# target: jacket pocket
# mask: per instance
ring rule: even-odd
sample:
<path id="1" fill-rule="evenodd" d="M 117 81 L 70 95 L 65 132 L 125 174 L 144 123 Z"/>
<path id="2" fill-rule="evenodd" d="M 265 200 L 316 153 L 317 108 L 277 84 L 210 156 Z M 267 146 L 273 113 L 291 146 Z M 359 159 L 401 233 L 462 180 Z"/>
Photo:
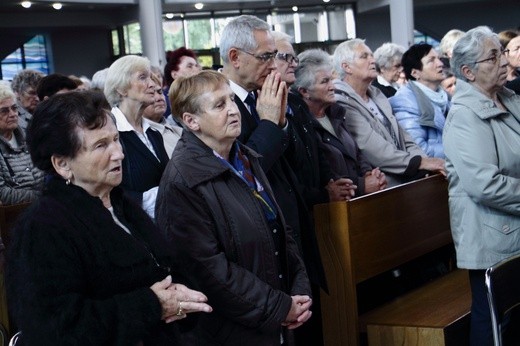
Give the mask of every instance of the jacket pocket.
<path id="1" fill-rule="evenodd" d="M 489 250 L 494 253 L 503 254 L 511 254 L 518 251 L 520 248 L 520 220 L 516 217 L 495 212 L 489 212 L 482 215 L 483 234 L 485 238 L 483 240 Z"/>

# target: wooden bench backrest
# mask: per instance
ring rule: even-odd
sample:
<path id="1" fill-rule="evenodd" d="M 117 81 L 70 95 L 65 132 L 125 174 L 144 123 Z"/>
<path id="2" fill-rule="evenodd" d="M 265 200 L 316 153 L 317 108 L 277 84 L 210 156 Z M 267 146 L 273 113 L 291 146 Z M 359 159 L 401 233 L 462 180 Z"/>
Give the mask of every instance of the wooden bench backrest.
<path id="1" fill-rule="evenodd" d="M 452 242 L 449 221 L 447 182 L 444 177 L 437 175 L 348 201 L 317 205 L 314 209 L 317 236 L 329 286 L 329 295 L 322 295 L 322 308 L 325 345 L 357 345 L 359 330 L 358 324 L 356 284 L 437 249 Z"/>

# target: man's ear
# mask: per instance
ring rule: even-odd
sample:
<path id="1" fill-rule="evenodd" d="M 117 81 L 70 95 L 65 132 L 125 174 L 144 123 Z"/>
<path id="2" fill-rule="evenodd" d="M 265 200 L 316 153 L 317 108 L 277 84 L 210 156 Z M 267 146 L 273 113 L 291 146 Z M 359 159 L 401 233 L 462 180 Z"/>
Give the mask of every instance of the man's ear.
<path id="1" fill-rule="evenodd" d="M 73 173 L 70 166 L 70 159 L 63 156 L 53 155 L 51 157 L 51 162 L 55 170 L 62 178 L 66 180 L 74 178 L 73 177 Z"/>
<path id="2" fill-rule="evenodd" d="M 348 62 L 345 61 L 341 63 L 341 69 L 347 73 L 347 74 L 351 74 L 352 72 L 350 65 Z"/>
<path id="3" fill-rule="evenodd" d="M 197 132 L 200 130 L 199 117 L 196 115 L 188 112 L 184 112 L 182 116 L 183 123 L 193 132 Z"/>
<path id="4" fill-rule="evenodd" d="M 464 65 L 461 67 L 461 71 L 462 73 L 468 81 L 473 82 L 475 81 L 475 75 L 471 69 L 466 65 Z"/>
<path id="5" fill-rule="evenodd" d="M 236 48 L 231 48 L 228 52 L 228 59 L 231 65 L 235 68 L 239 68 L 240 64 L 239 50 Z"/>

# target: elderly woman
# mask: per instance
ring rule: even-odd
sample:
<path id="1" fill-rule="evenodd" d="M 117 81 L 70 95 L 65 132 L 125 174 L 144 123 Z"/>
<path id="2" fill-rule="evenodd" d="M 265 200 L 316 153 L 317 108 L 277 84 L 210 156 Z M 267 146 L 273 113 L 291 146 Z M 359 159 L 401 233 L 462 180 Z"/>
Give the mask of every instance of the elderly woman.
<path id="1" fill-rule="evenodd" d="M 376 67 L 378 71 L 378 75 L 376 79 L 373 80 L 372 84 L 379 89 L 387 97 L 393 96 L 399 88 L 397 82 L 402 71 L 401 59 L 405 50 L 402 46 L 392 43 L 385 43 L 375 50 L 374 54 L 374 58 L 376 62 Z"/>
<path id="2" fill-rule="evenodd" d="M 388 99 L 375 87 L 370 84 L 377 76 L 375 60 L 369 47 L 360 39 L 354 39 L 341 43 L 336 49 L 334 55 L 334 66 L 339 77 L 334 83 L 337 102 L 345 108 L 348 115 L 345 122 L 346 127 L 354 138 L 362 153 L 373 167 L 379 167 L 386 175 L 390 187 L 415 179 L 423 177 L 430 172 L 437 172 L 444 173 L 444 160 L 437 158 L 429 158 L 413 140 L 399 125 L 393 113 Z"/>
<path id="3" fill-rule="evenodd" d="M 501 32 L 498 34 L 502 47 L 506 52 L 506 57 L 508 61 L 507 72 L 507 81 L 505 86 L 516 92 L 514 93 L 520 94 L 520 75 L 519 71 L 520 65 L 520 33 L 516 30 L 507 30 Z"/>
<path id="4" fill-rule="evenodd" d="M 38 107 L 28 130 L 28 139 L 34 163 L 49 175 L 43 196 L 33 204 L 15 231 L 8 264 L 7 283 L 10 306 L 13 310 L 16 324 L 21 329 L 25 345 L 171 345 L 176 335 L 175 325 L 165 324 L 186 317 L 186 313 L 198 311 L 212 311 L 203 294 L 172 282 L 172 253 L 151 219 L 117 187 L 122 181 L 122 161 L 124 156 L 119 140 L 119 134 L 102 95 L 85 92 L 54 96 Z"/>
<path id="5" fill-rule="evenodd" d="M 170 158 L 182 133 L 182 129 L 180 126 L 167 123 L 163 115 L 166 109 L 166 99 L 163 93 L 161 80 L 159 76 L 155 74 L 152 74 L 152 79 L 155 84 L 155 94 L 153 103 L 145 108 L 143 115 L 148 120 L 151 127 L 161 133 L 163 139 L 165 150 Z"/>
<path id="6" fill-rule="evenodd" d="M 0 84 L 0 150 L 1 154 L 0 159 L 0 202 L 5 205 L 14 204 L 33 201 L 39 195 L 43 185 L 43 172 L 34 166 L 26 146 L 24 131 L 19 127 L 19 118 L 15 95 L 8 85 L 4 84 Z"/>
<path id="7" fill-rule="evenodd" d="M 458 79 L 457 88 L 445 127 L 444 139 L 449 185 L 449 199 L 451 219 L 451 228 L 457 253 L 457 263 L 459 267 L 468 269 L 472 291 L 471 330 L 471 345 L 492 345 L 491 321 L 485 286 L 485 269 L 500 261 L 520 252 L 520 157 L 517 152 L 520 145 L 520 97 L 505 87 L 508 62 L 497 36 L 487 27 L 477 27 L 467 32 L 455 45 L 452 60 L 452 67 Z"/>
<path id="8" fill-rule="evenodd" d="M 193 50 L 182 47 L 172 51 L 168 51 L 166 55 L 166 63 L 164 67 L 164 94 L 166 98 L 167 109 L 164 114 L 165 118 L 172 124 L 176 121 L 171 115 L 170 102 L 168 98 L 169 88 L 174 80 L 179 77 L 188 77 L 198 73 L 201 71 L 201 67 L 197 60 L 197 56 Z"/>
<path id="9" fill-rule="evenodd" d="M 346 113 L 344 108 L 335 103 L 334 94 L 334 88 L 332 76 L 333 67 L 329 55 L 323 51 L 316 48 L 302 52 L 298 57 L 301 61 L 296 71 L 296 81 L 293 86 L 293 90 L 297 91 L 302 97 L 315 119 L 313 124 L 321 151 L 323 152 L 330 166 L 334 180 L 342 177 L 351 179 L 353 183 L 352 190 L 352 196 L 358 196 L 386 188 L 386 177 L 378 168 L 373 169 L 363 156 L 351 135 L 345 126 Z"/>
<path id="10" fill-rule="evenodd" d="M 311 316 L 310 307 L 311 303 L 309 282 L 295 243 L 286 225 L 255 152 L 237 142 L 241 129 L 240 113 L 234 101 L 234 95 L 224 75 L 214 71 L 204 71 L 191 77 L 175 79 L 170 90 L 173 112 L 183 124 L 185 129 L 161 182 L 157 204 L 157 222 L 172 240 L 179 266 L 189 282 L 206 293 L 215 311 L 210 315 L 200 316 L 195 327 L 184 334 L 189 345 L 237 345 L 247 343 L 253 345 L 280 345 L 281 339 L 288 340 L 287 330 L 297 328 Z M 284 90 L 273 90 L 279 94 Z"/>
<path id="11" fill-rule="evenodd" d="M 447 113 L 449 109 L 449 96 L 440 85 L 445 77 L 442 63 L 437 53 L 430 44 L 420 43 L 411 46 L 404 54 L 402 58 L 403 67 L 409 82 L 389 99 L 393 111 L 401 127 L 406 130 L 423 151 L 430 157 L 444 158 L 444 154 L 442 142 L 442 134 Z"/>
<path id="12" fill-rule="evenodd" d="M 35 111 L 36 107 L 40 101 L 37 94 L 37 86 L 39 82 L 45 75 L 41 72 L 29 69 L 24 69 L 19 72 L 14 77 L 12 81 L 12 88 L 16 95 L 20 120 L 20 127 L 24 133 L 32 116 L 32 113 Z"/>
<path id="13" fill-rule="evenodd" d="M 104 91 L 105 96 L 112 107 L 112 113 L 115 117 L 117 128 L 120 134 L 120 140 L 125 156 L 122 167 L 123 171 L 123 180 L 121 185 L 143 208 L 153 218 L 158 186 L 163 172 L 169 159 L 161 133 L 151 127 L 149 121 L 143 117 L 144 110 L 155 101 L 155 84 L 151 78 L 151 69 L 149 59 L 142 57 L 130 55 L 119 58 L 111 65 L 107 73 Z"/>

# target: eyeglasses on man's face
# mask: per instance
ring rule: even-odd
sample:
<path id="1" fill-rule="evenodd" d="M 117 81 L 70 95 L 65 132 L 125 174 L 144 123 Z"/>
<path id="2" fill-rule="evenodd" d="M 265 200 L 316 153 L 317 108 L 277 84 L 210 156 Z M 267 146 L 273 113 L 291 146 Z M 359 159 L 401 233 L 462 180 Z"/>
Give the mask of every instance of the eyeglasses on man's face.
<path id="1" fill-rule="evenodd" d="M 276 56 L 277 59 L 280 60 L 286 61 L 287 63 L 292 64 L 293 62 L 297 64 L 299 63 L 299 59 L 295 56 L 293 54 L 287 53 L 277 53 Z"/>
<path id="2" fill-rule="evenodd" d="M 13 106 L 4 107 L 0 108 L 0 116 L 4 117 L 9 115 L 12 112 L 17 113 L 18 111 L 18 106 L 15 104 L 11 105 Z"/>
<path id="3" fill-rule="evenodd" d="M 239 50 L 259 60 L 263 63 L 266 63 L 273 60 L 276 56 L 277 55 L 277 51 L 276 50 L 273 52 L 267 52 L 263 54 L 259 55 L 256 55 L 254 54 L 239 48 L 236 48 Z"/>
<path id="4" fill-rule="evenodd" d="M 509 49 L 504 49 L 506 50 L 503 50 L 499 53 L 493 53 L 493 55 L 488 58 L 473 62 L 475 64 L 481 63 L 489 61 L 493 64 L 496 64 L 499 60 L 501 56 L 506 54 L 509 53 Z"/>

